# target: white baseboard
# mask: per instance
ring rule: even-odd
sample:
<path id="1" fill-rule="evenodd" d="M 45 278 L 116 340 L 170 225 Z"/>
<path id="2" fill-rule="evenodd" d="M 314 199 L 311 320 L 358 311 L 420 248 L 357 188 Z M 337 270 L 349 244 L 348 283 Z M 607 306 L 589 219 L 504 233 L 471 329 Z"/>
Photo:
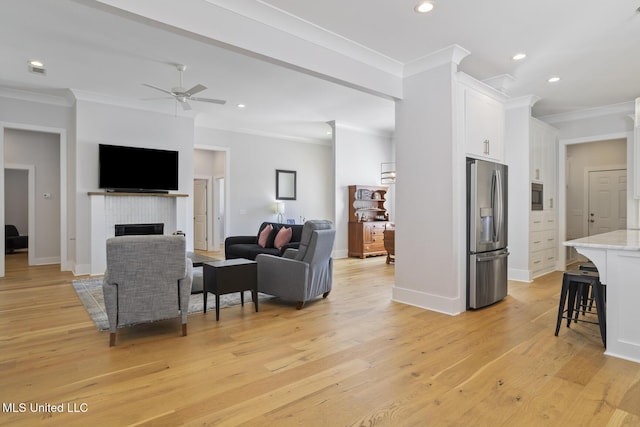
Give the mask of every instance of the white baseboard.
<path id="1" fill-rule="evenodd" d="M 344 249 L 340 250 L 334 250 L 332 255 L 334 259 L 347 258 L 348 256 L 348 251 L 347 249 Z"/>
<path id="2" fill-rule="evenodd" d="M 395 286 L 392 289 L 392 299 L 393 301 L 445 314 L 454 316 L 459 314 L 462 312 L 460 308 L 466 305 L 466 301 L 464 304 L 459 298 L 449 298 L 417 291 L 410 289 L 402 288 Z"/>
<path id="3" fill-rule="evenodd" d="M 508 280 L 530 283 L 532 282 L 532 280 L 531 275 L 529 270 L 514 269 L 510 268 L 509 270 L 508 268 Z"/>
<path id="4" fill-rule="evenodd" d="M 33 265 L 43 265 L 60 264 L 60 257 L 44 257 L 42 258 L 34 258 L 33 261 Z"/>
<path id="5" fill-rule="evenodd" d="M 91 265 L 89 264 L 77 264 L 73 267 L 72 271 L 75 276 L 86 275 L 92 274 L 91 273 Z"/>

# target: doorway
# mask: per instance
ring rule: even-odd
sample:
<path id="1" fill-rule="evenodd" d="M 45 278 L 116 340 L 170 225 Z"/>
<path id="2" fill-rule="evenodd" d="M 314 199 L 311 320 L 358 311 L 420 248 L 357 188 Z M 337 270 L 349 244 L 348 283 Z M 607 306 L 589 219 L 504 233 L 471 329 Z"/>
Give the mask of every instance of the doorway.
<path id="1" fill-rule="evenodd" d="M 597 233 L 596 228 L 604 229 L 613 226 L 602 223 L 591 223 L 591 213 L 608 217 L 612 213 L 594 211 L 595 206 L 591 207 L 589 201 L 604 204 L 604 193 L 599 201 L 596 195 L 590 195 L 590 187 L 597 188 L 589 184 L 591 179 L 598 181 L 600 171 L 626 170 L 628 161 L 632 155 L 633 144 L 632 134 L 620 134 L 602 138 L 595 137 L 576 140 L 559 140 L 558 198 L 559 218 L 559 237 L 561 242 L 580 238 Z M 619 206 L 615 215 L 619 217 L 624 217 L 625 223 L 628 216 L 628 180 L 623 178 L 624 182 L 619 185 L 626 190 L 615 199 L 620 203 L 620 196 L 624 201 Z M 563 246 L 559 253 L 559 265 L 566 265 L 579 261 L 578 255 L 574 248 Z M 590 231 L 590 224 L 595 224 Z"/>
<path id="2" fill-rule="evenodd" d="M 194 152 L 194 250 L 205 246 L 207 251 L 218 251 L 224 241 L 228 227 L 228 216 L 226 212 L 228 208 L 229 186 L 228 176 L 230 168 L 230 160 L 229 149 L 225 147 L 201 146 L 196 146 Z M 202 236 L 205 232 L 206 227 L 206 246 L 202 241 Z M 204 183 L 198 183 L 199 179 L 206 182 L 206 192 L 202 187 Z M 200 216 L 206 208 L 206 218 Z M 200 240 L 199 244 L 196 239 Z"/>
<path id="3" fill-rule="evenodd" d="M 29 183 L 31 194 L 29 204 L 29 265 L 59 264 L 62 271 L 71 270 L 67 248 L 68 237 L 67 232 L 67 138 L 65 129 L 15 123 L 0 122 L 0 161 L 4 167 L 17 165 L 19 169 L 29 169 L 29 176 L 34 178 Z M 4 222 L 6 204 L 3 172 L 0 177 L 0 214 Z M 3 255 L 0 259 L 0 278 L 5 276 L 5 260 Z M 4 246 L 4 237 L 0 240 Z M 42 197 L 35 197 L 38 192 Z M 38 176 L 34 176 L 37 168 Z"/>

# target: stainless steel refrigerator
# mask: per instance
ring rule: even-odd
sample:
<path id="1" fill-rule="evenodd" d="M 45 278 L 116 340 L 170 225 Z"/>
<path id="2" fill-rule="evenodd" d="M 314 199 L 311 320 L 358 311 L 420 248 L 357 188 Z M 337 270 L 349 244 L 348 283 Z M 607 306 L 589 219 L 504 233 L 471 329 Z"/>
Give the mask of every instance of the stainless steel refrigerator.
<path id="1" fill-rule="evenodd" d="M 507 294 L 507 262 L 509 253 L 507 247 L 507 198 L 508 170 L 506 165 L 471 158 L 467 158 L 466 166 L 467 172 L 467 308 L 477 309 L 494 303 L 503 299 Z"/>

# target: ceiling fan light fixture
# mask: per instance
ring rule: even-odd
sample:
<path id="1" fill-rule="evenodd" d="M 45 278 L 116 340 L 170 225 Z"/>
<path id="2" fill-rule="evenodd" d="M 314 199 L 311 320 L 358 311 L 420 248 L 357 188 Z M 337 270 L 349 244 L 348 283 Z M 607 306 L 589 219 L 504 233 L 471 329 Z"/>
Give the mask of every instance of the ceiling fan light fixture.
<path id="1" fill-rule="evenodd" d="M 427 13 L 433 10 L 434 6 L 433 2 L 429 1 L 423 1 L 419 3 L 414 7 L 414 11 L 418 13 Z"/>

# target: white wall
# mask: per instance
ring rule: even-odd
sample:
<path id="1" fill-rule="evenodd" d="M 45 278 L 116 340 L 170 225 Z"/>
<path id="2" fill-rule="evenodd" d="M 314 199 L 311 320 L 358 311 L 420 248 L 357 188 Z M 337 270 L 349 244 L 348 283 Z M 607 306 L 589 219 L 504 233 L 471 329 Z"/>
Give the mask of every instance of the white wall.
<path id="1" fill-rule="evenodd" d="M 335 215 L 336 237 L 334 252 L 336 257 L 346 257 L 348 253 L 348 185 L 371 185 L 378 186 L 382 185 L 380 181 L 381 163 L 393 161 L 393 153 L 392 140 L 387 136 L 368 133 L 358 129 L 354 129 L 340 123 L 334 123 L 335 193 Z M 385 205 L 392 219 L 394 218 L 394 186 L 388 186 L 387 202 Z"/>
<path id="2" fill-rule="evenodd" d="M 199 147 L 209 146 L 227 149 L 229 169 L 227 173 L 227 208 L 228 222 L 227 235 L 255 235 L 262 221 L 276 221 L 277 215 L 273 210 L 275 202 L 275 169 L 293 170 L 297 171 L 297 201 L 285 201 L 285 218 L 293 218 L 299 224 L 301 215 L 307 219 L 328 219 L 334 221 L 332 148 L 328 145 L 317 143 L 305 143 L 285 139 L 206 128 L 198 127 L 195 130 L 195 144 Z"/>
<path id="3" fill-rule="evenodd" d="M 177 193 L 193 195 L 193 158 L 194 124 L 193 119 L 105 104 L 94 101 L 79 99 L 76 104 L 76 134 L 77 142 L 76 157 L 77 167 L 75 195 L 76 199 L 76 274 L 87 274 L 91 272 L 91 249 L 90 199 L 87 192 L 100 191 L 98 187 L 98 144 L 102 143 L 149 148 L 177 150 L 179 154 L 179 188 Z M 182 197 L 177 199 L 177 228 L 186 232 L 188 249 L 192 249 L 193 207 L 192 197 Z M 142 169 L 150 165 L 141 165 Z"/>

